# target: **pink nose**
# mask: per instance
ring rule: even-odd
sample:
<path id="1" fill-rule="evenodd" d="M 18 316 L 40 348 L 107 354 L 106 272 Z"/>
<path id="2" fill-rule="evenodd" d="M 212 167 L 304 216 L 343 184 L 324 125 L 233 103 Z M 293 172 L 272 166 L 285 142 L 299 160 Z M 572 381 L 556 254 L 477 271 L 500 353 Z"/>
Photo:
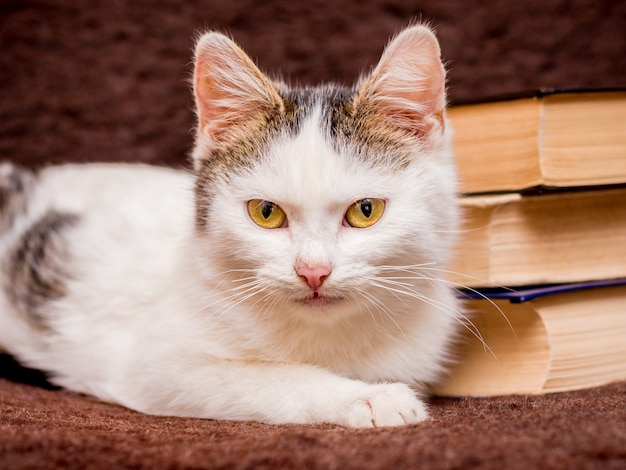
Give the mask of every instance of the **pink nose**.
<path id="1" fill-rule="evenodd" d="M 314 266 L 310 266 L 303 264 L 296 264 L 296 272 L 300 277 L 306 281 L 313 291 L 317 291 L 327 277 L 331 274 L 331 270 L 329 267 L 322 265 Z"/>

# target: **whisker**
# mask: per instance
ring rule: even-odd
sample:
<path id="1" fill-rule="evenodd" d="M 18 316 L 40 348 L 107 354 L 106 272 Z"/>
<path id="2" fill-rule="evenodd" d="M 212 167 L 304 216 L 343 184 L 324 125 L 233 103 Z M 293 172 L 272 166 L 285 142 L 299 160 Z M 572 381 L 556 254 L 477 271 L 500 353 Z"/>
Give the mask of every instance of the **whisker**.
<path id="1" fill-rule="evenodd" d="M 378 312 L 379 310 L 381 306 L 380 306 L 376 304 L 377 300 L 377 299 L 374 298 L 362 288 L 356 287 L 355 290 L 375 307 Z M 373 321 L 376 323 L 376 318 L 374 314 L 370 308 L 370 304 L 364 304 L 364 305 Z"/>
<path id="2" fill-rule="evenodd" d="M 426 263 L 424 264 L 416 265 L 412 268 L 405 266 L 399 267 L 401 271 L 413 273 L 415 276 L 407 276 L 397 277 L 394 279 L 408 280 L 412 279 L 419 280 L 423 280 L 442 283 L 452 287 L 464 289 L 469 291 L 477 295 L 487 301 L 503 318 L 506 322 L 516 341 L 518 340 L 515 330 L 510 321 L 500 307 L 490 298 L 482 292 L 474 288 L 468 286 L 448 279 L 429 276 L 419 273 L 420 270 L 431 271 L 447 274 L 454 274 L 463 277 L 462 273 L 440 268 L 431 267 L 434 263 Z M 514 288 L 500 287 L 513 292 Z M 385 266 L 386 270 L 392 270 L 393 266 Z M 472 276 L 465 276 L 474 280 L 481 280 Z M 420 275 L 415 275 L 417 271 Z M 386 276 L 384 278 L 391 278 Z"/>
<path id="3" fill-rule="evenodd" d="M 251 284 L 248 288 L 229 297 L 229 299 L 236 298 L 236 301 L 231 303 L 226 309 L 219 312 L 219 316 L 223 316 L 242 303 L 259 294 L 265 291 L 265 287 L 269 285 L 269 281 L 264 281 L 260 280 Z"/>
<path id="4" fill-rule="evenodd" d="M 468 279 L 469 280 L 478 282 L 480 284 L 488 284 L 488 282 L 484 279 L 470 275 L 460 272 L 442 268 L 423 266 L 421 266 L 417 269 L 421 269 L 429 271 L 435 271 L 439 273 L 445 274 L 449 274 Z M 510 291 L 515 291 L 512 288 L 504 286 L 499 285 L 493 287 L 499 288 Z M 467 288 L 468 287 L 462 284 L 458 284 L 459 287 Z"/>
<path id="5" fill-rule="evenodd" d="M 267 289 L 261 290 L 257 293 L 262 294 L 249 308 L 250 310 L 254 308 L 259 304 L 263 304 L 260 308 L 260 313 L 267 314 L 271 310 L 278 301 L 278 297 L 275 295 L 279 290 L 275 288 L 269 290 Z M 268 298 L 272 300 L 269 306 L 266 302 Z"/>
<path id="6" fill-rule="evenodd" d="M 226 310 L 219 312 L 220 317 L 238 305 L 262 290 L 263 286 L 267 284 L 267 281 L 258 280 L 254 280 L 241 285 L 214 294 L 210 297 L 213 298 L 218 297 L 215 301 L 205 305 L 193 313 L 195 314 L 199 314 L 222 302 L 230 304 Z M 232 303 L 230 302 L 236 299 L 236 302 Z"/>
<path id="7" fill-rule="evenodd" d="M 384 314 L 388 319 L 392 321 L 399 331 L 406 339 L 406 335 L 400 326 L 393 317 L 393 312 L 377 298 L 365 290 L 361 288 L 357 288 L 356 290 L 361 293 L 362 296 L 371 302 L 371 303 L 377 310 L 380 314 Z M 368 312 L 373 316 L 370 310 L 368 308 Z"/>
<path id="8" fill-rule="evenodd" d="M 486 224 L 484 225 L 483 225 L 471 228 L 462 228 L 451 230 L 443 230 L 431 229 L 430 232 L 433 233 L 443 233 L 459 235 L 478 231 L 484 230 L 490 226 Z"/>
<path id="9" fill-rule="evenodd" d="M 437 309 L 458 320 L 461 325 L 477 339 L 480 341 L 484 349 L 488 352 L 497 360 L 494 352 L 485 341 L 481 333 L 466 314 L 460 311 L 451 307 L 444 303 L 430 298 L 412 289 L 404 290 L 382 284 L 381 281 L 384 282 L 384 278 L 379 277 L 371 284 L 382 289 L 399 294 L 405 295 L 428 304 Z M 439 279 L 431 279 L 435 280 Z"/>

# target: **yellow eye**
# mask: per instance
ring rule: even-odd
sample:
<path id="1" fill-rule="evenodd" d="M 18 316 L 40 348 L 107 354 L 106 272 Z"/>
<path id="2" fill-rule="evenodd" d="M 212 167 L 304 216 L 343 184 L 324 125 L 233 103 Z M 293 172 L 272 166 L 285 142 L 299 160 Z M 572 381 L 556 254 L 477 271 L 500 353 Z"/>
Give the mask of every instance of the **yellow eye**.
<path id="1" fill-rule="evenodd" d="M 345 220 L 351 227 L 360 228 L 365 228 L 373 225 L 382 217 L 385 207 L 385 202 L 381 199 L 368 198 L 357 201 L 349 207 L 345 215 Z"/>
<path id="2" fill-rule="evenodd" d="M 285 225 L 286 218 L 286 214 L 279 206 L 272 202 L 258 199 L 252 199 L 247 204 L 248 212 L 253 221 L 262 228 L 271 229 L 279 228 Z"/>

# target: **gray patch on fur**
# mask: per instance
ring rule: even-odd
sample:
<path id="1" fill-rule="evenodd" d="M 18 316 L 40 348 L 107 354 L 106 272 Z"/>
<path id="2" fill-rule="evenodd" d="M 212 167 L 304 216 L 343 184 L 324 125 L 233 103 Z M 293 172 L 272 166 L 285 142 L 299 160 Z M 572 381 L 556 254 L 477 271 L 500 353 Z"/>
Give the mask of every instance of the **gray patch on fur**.
<path id="1" fill-rule="evenodd" d="M 338 89 L 329 94 L 324 104 L 323 111 L 324 121 L 329 137 L 329 142 L 339 153 L 342 148 L 349 148 L 355 157 L 368 166 L 389 169 L 403 169 L 408 163 L 407 158 L 414 149 L 415 142 L 407 139 L 395 128 L 393 121 L 380 115 L 373 104 L 367 99 L 361 98 L 357 100 L 359 89 Z"/>
<path id="2" fill-rule="evenodd" d="M 25 210 L 27 203 L 30 191 L 34 184 L 36 177 L 32 171 L 9 163 L 2 163 L 0 166 L 0 233 L 5 232 L 13 223 L 16 217 Z"/>
<path id="3" fill-rule="evenodd" d="M 64 243 L 64 235 L 66 230 L 77 223 L 80 218 L 76 215 L 49 211 L 22 234 L 16 244 L 2 263 L 2 270 L 7 282 L 3 286 L 8 298 L 19 311 L 23 313 L 34 326 L 41 327 L 46 327 L 44 306 L 50 302 L 64 297 L 67 292 L 66 284 L 69 277 L 67 269 L 68 251 Z"/>

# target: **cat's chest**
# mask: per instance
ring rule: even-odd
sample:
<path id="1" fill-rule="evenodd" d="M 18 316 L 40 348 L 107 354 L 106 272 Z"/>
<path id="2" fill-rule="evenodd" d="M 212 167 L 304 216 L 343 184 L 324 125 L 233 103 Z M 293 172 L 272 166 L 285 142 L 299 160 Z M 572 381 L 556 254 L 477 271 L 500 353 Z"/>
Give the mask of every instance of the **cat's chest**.
<path id="1" fill-rule="evenodd" d="M 303 325 L 295 326 L 285 325 L 266 330 L 262 334 L 258 328 L 251 339 L 240 343 L 241 349 L 237 352 L 248 361 L 268 361 L 282 363 L 305 363 L 321 367 L 344 376 L 366 380 L 382 376 L 392 379 L 393 370 L 389 368 L 390 352 L 397 351 L 398 347 L 403 348 L 401 339 L 377 334 L 376 330 L 363 331 L 363 326 L 359 328 L 342 325 L 324 328 L 317 325 Z"/>

